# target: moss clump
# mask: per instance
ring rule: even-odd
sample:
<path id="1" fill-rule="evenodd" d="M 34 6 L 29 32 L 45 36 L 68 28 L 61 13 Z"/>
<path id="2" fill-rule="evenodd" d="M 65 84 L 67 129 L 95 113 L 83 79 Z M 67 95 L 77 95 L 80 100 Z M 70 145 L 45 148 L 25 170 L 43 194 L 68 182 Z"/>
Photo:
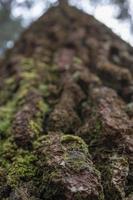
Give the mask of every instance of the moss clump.
<path id="1" fill-rule="evenodd" d="M 127 105 L 125 109 L 125 110 L 128 114 L 129 116 L 133 117 L 133 102 L 132 102 L 128 104 Z"/>
<path id="2" fill-rule="evenodd" d="M 10 138 L 3 140 L 1 140 L 0 145 L 0 157 L 3 158 L 3 157 L 11 160 L 11 159 L 15 154 L 15 152 L 17 148 L 15 144 L 14 145 L 13 140 L 10 136 Z"/>
<path id="3" fill-rule="evenodd" d="M 37 88 L 38 87 L 38 83 L 39 77 L 37 72 L 37 68 L 35 66 L 34 60 L 30 58 L 23 58 L 20 64 L 21 68 L 20 78 L 19 89 L 16 94 L 14 98 L 16 98 L 19 102 L 26 96 L 29 91 L 30 90 L 35 87 Z"/>
<path id="4" fill-rule="evenodd" d="M 39 102 L 38 100 L 37 106 L 36 104 L 38 110 L 37 113 L 36 113 L 34 118 L 29 121 L 29 130 L 31 130 L 32 134 L 33 132 L 36 137 L 34 138 L 37 138 L 40 134 L 41 132 L 42 134 L 43 129 L 42 125 L 45 114 L 48 112 L 49 108 L 47 104 L 41 100 Z"/>
<path id="5" fill-rule="evenodd" d="M 98 118 L 95 124 L 94 131 L 94 133 L 99 134 L 101 133 L 102 127 L 102 123 Z"/>
<path id="6" fill-rule="evenodd" d="M 49 144 L 50 146 L 50 140 L 48 135 L 43 135 L 39 137 L 33 142 L 33 147 L 36 151 L 37 150 L 43 147 L 44 145 Z"/>
<path id="7" fill-rule="evenodd" d="M 41 101 L 38 101 L 37 106 L 40 111 L 44 113 L 47 113 L 49 111 L 49 107 L 48 104 L 46 104 L 43 100 L 39 100 Z"/>
<path id="8" fill-rule="evenodd" d="M 15 112 L 16 100 L 13 100 L 9 102 L 5 105 L 0 107 L 0 134 L 6 134 L 8 131 L 10 127 L 13 117 L 13 113 Z"/>
<path id="9" fill-rule="evenodd" d="M 34 70 L 30 71 L 25 71 L 22 70 L 21 76 L 20 87 L 16 94 L 14 95 L 12 100 L 11 101 L 6 103 L 6 105 L 0 107 L 0 133 L 3 134 L 8 131 L 9 127 L 10 127 L 13 116 L 14 111 L 15 113 L 16 107 L 20 106 L 23 102 L 22 102 L 24 98 L 27 94 L 30 88 L 31 89 L 35 83 L 36 78 L 37 80 L 37 75 L 35 71 Z M 12 83 L 16 81 L 15 80 L 14 78 L 10 78 L 6 80 L 6 84 L 14 84 Z M 23 66 L 25 70 L 25 66 Z M 29 66 L 28 69 L 29 70 Z"/>
<path id="10" fill-rule="evenodd" d="M 23 78 L 25 82 L 28 81 L 38 78 L 37 74 L 33 71 L 31 72 L 22 72 L 21 75 L 22 79 Z"/>
<path id="11" fill-rule="evenodd" d="M 119 155 L 114 153 L 114 154 L 101 155 L 104 156 L 106 158 L 106 162 L 102 163 L 98 166 L 97 166 L 99 170 L 100 170 L 102 175 L 102 179 L 104 190 L 105 195 L 106 199 L 112 200 L 113 199 L 125 199 L 125 184 L 126 182 L 129 169 L 128 168 L 128 162 L 126 157 Z"/>
<path id="12" fill-rule="evenodd" d="M 80 171 L 88 168 L 88 166 L 86 162 L 86 160 L 87 162 L 86 157 L 83 153 L 79 152 L 69 151 L 71 152 L 66 152 L 64 155 L 64 160 L 61 164 L 63 167 L 63 165 L 70 168 L 71 169 L 77 172 L 78 172 Z"/>
<path id="13" fill-rule="evenodd" d="M 48 86 L 45 84 L 40 84 L 39 86 L 39 90 L 43 96 L 48 97 L 49 95 Z"/>
<path id="14" fill-rule="evenodd" d="M 76 64 L 80 64 L 81 65 L 82 64 L 82 60 L 78 57 L 74 57 L 73 62 Z"/>
<path id="15" fill-rule="evenodd" d="M 80 78 L 81 73 L 78 71 L 73 74 L 73 79 L 76 81 L 78 81 Z"/>
<path id="16" fill-rule="evenodd" d="M 42 127 L 40 122 L 38 123 L 33 120 L 30 120 L 29 124 L 29 128 L 36 136 L 40 136 L 39 135 L 42 131 Z"/>
<path id="17" fill-rule="evenodd" d="M 64 162 L 63 160 L 62 165 L 65 165 L 71 169 L 78 171 L 82 170 L 88 167 L 87 162 L 87 158 L 86 160 L 88 153 L 88 147 L 80 137 L 71 135 L 63 135 L 61 138 L 61 142 L 63 146 L 64 152 Z M 67 151 L 66 149 L 67 146 Z"/>
<path id="18" fill-rule="evenodd" d="M 6 176 L 5 175 L 6 173 L 4 168 L 0 167 L 0 185 L 1 187 L 6 180 Z"/>
<path id="19" fill-rule="evenodd" d="M 32 68 L 35 68 L 34 64 L 34 60 L 31 58 L 23 58 L 21 62 L 21 67 L 23 71 L 30 71 L 34 69 Z"/>
<path id="20" fill-rule="evenodd" d="M 4 105 L 0 107 L 0 134 L 5 134 L 8 130 L 10 128 L 13 116 L 13 113 L 15 113 L 16 107 L 20 106 L 21 105 L 24 98 L 27 94 L 30 88 L 31 89 L 33 87 L 38 77 L 35 69 L 33 59 L 24 59 L 21 64 L 23 66 L 21 67 L 22 73 L 20 73 L 21 79 L 19 85 L 19 89 L 13 97 L 11 101 L 8 102 Z M 6 87 L 10 86 L 10 88 L 15 85 L 15 77 L 11 77 L 5 80 L 5 85 Z"/>
<path id="21" fill-rule="evenodd" d="M 15 76 L 11 76 L 13 77 L 10 77 L 6 79 L 5 78 L 5 82 L 6 86 L 14 86 L 15 84 Z"/>
<path id="22" fill-rule="evenodd" d="M 102 121 L 98 114 L 96 112 L 94 107 L 93 113 L 92 111 L 92 116 L 90 117 L 91 119 L 89 123 L 89 132 L 87 140 L 88 140 L 90 148 L 90 151 L 92 151 L 92 153 L 94 149 L 92 148 L 96 145 L 97 147 L 97 145 L 102 137 L 103 129 Z"/>
<path id="23" fill-rule="evenodd" d="M 23 104 L 25 100 L 26 95 L 27 95 L 30 90 L 31 89 L 33 88 L 29 87 L 31 86 L 27 84 L 25 85 L 20 87 L 20 88 L 16 94 L 15 94 L 14 98 L 16 99 L 17 105 L 19 108 L 22 104 L 23 106 Z"/>
<path id="24" fill-rule="evenodd" d="M 76 136 L 70 135 L 65 135 L 58 133 L 53 133 L 49 133 L 49 135 L 40 138 L 39 143 L 35 143 L 34 147 L 36 151 L 34 152 L 38 152 L 39 160 L 38 165 L 39 165 L 38 169 L 42 170 L 41 174 L 43 174 L 40 183 L 39 188 L 42 192 L 44 199 L 60 199 L 67 198 L 68 194 L 75 199 L 79 199 L 75 197 L 79 192 L 79 194 L 83 200 L 85 194 L 89 200 L 89 196 L 93 197 L 92 193 L 97 191 L 97 197 L 102 191 L 101 186 L 99 182 L 100 181 L 100 177 L 91 160 L 89 157 L 88 147 L 81 138 Z M 90 177 L 94 177 L 94 183 L 93 185 L 89 183 Z M 90 190 L 92 191 L 90 195 Z"/>
<path id="25" fill-rule="evenodd" d="M 75 150 L 77 149 L 81 151 L 86 154 L 88 154 L 88 147 L 87 145 L 80 137 L 71 135 L 63 135 L 61 138 L 61 142 L 63 146 L 67 145 L 68 146 L 69 150 L 71 150 L 75 149 Z M 68 145 L 66 144 L 70 144 Z"/>
<path id="26" fill-rule="evenodd" d="M 41 192 L 44 194 L 43 198 L 47 199 L 49 199 L 47 200 L 52 199 L 56 197 L 57 199 L 61 197 L 63 198 L 63 185 L 58 184 L 60 181 L 61 183 L 62 176 L 61 171 L 62 170 L 53 166 L 52 168 L 48 167 L 50 168 L 45 168 L 45 174 L 44 172 L 43 177 L 41 183 L 40 190 L 44 192 Z"/>
<path id="27" fill-rule="evenodd" d="M 14 187 L 18 185 L 22 181 L 28 181 L 32 178 L 35 177 L 37 168 L 36 169 L 35 162 L 37 160 L 36 156 L 29 152 L 25 151 L 26 152 L 22 151 L 24 152 L 18 153 L 14 159 L 14 160 L 8 171 L 7 180 L 8 184 Z"/>
<path id="28" fill-rule="evenodd" d="M 2 89 L 0 92 L 0 104 L 2 105 L 8 102 L 8 100 L 12 98 L 14 91 L 15 90 L 17 85 L 16 78 L 15 76 L 10 76 L 12 77 L 5 78 L 1 89 Z"/>

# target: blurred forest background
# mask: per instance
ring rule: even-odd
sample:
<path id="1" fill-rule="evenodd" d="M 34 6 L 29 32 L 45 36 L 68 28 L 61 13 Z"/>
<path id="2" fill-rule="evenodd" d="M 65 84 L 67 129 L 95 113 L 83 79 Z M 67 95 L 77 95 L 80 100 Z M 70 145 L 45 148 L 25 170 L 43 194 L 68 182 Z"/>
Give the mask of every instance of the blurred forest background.
<path id="1" fill-rule="evenodd" d="M 51 6 L 54 6 L 58 4 L 58 0 L 0 0 L 0 52 L 1 56 L 2 54 L 6 48 L 9 48 L 13 46 L 13 41 L 17 39 L 20 33 L 35 20 L 44 12 Z M 133 40 L 132 36 L 133 28 L 133 0 L 70 0 L 69 3 L 91 14 L 92 14 L 101 21 L 103 22 L 110 27 L 118 34 L 124 39 L 128 41 L 132 46 L 133 44 Z"/>

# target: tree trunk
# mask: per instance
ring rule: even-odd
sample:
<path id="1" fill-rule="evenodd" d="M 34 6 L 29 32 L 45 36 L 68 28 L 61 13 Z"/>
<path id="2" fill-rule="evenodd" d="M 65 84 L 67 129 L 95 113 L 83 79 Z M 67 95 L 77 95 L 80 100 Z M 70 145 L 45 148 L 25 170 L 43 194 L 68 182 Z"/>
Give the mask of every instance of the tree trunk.
<path id="1" fill-rule="evenodd" d="M 72 7 L 65 6 L 63 11 L 58 7 L 52 8 L 37 21 L 30 26 L 28 30 L 23 33 L 13 49 L 5 53 L 5 57 L 0 63 L 0 86 L 1 90 L 0 97 L 0 199 L 5 200 L 96 200 L 133 200 L 133 194 L 133 94 L 133 48 L 114 34 L 105 26 L 90 16 Z"/>
<path id="2" fill-rule="evenodd" d="M 63 5 L 68 5 L 68 0 L 58 0 L 60 5 L 65 6 Z"/>

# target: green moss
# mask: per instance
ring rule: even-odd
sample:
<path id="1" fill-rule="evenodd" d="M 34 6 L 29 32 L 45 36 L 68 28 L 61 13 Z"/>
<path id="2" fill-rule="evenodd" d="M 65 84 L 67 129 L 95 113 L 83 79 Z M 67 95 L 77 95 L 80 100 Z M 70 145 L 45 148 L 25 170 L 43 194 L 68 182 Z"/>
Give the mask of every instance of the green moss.
<path id="1" fill-rule="evenodd" d="M 0 133 L 3 134 L 7 131 L 10 126 L 10 118 L 9 118 L 5 120 L 3 120 L 0 124 Z"/>
<path id="2" fill-rule="evenodd" d="M 19 153 L 18 153 L 14 159 L 14 161 L 10 167 L 8 173 L 7 180 L 8 184 L 12 186 L 16 186 L 19 185 L 19 182 L 24 181 L 28 181 L 34 177 L 35 177 L 37 168 L 36 168 L 35 164 L 34 164 L 37 159 L 36 156 L 29 152 L 25 152 L 27 151 Z"/>
<path id="3" fill-rule="evenodd" d="M 132 102 L 128 104 L 127 103 L 125 110 L 132 118 L 133 114 L 133 102 Z"/>
<path id="4" fill-rule="evenodd" d="M 49 107 L 48 104 L 47 104 L 42 100 L 38 101 L 38 102 L 37 106 L 40 111 L 44 113 L 43 114 L 48 112 L 49 111 Z"/>
<path id="5" fill-rule="evenodd" d="M 39 160 L 38 165 L 38 169 L 41 170 L 41 175 L 43 174 L 40 179 L 40 182 L 38 183 L 39 189 L 43 195 L 42 199 L 63 199 L 69 190 L 70 188 L 70 193 L 72 192 L 71 189 L 74 185 L 76 183 L 79 181 L 80 184 L 80 176 L 82 179 L 82 172 L 84 175 L 84 171 L 88 177 L 87 172 L 93 175 L 93 173 L 95 177 L 100 177 L 92 162 L 88 151 L 88 147 L 83 140 L 79 137 L 72 135 L 64 135 L 60 133 L 56 134 L 57 133 L 50 133 L 50 134 L 43 136 L 39 137 L 37 141 L 35 141 L 34 146 L 35 152 L 38 153 Z M 83 196 L 82 191 L 79 191 L 79 196 L 81 195 L 83 199 Z M 70 180 L 71 182 L 71 175 L 73 178 L 73 183 L 69 182 Z M 77 191 L 73 194 L 76 195 L 78 192 L 78 188 Z M 74 197 L 75 200 L 75 196 L 72 197 Z M 71 188 L 68 187 L 70 186 Z"/>
<path id="6" fill-rule="evenodd" d="M 112 153 L 105 155 L 103 153 L 102 157 L 103 155 L 106 159 L 106 163 L 104 160 L 104 163 L 100 163 L 97 167 L 101 172 L 102 176 L 102 180 L 105 194 L 106 198 L 110 200 L 114 199 L 116 200 L 120 199 L 124 199 L 125 193 L 124 189 L 125 187 L 125 182 L 127 178 L 128 170 L 128 161 L 126 157 L 124 156 L 119 155 L 114 153 Z"/>
<path id="7" fill-rule="evenodd" d="M 86 143 L 79 137 L 71 135 L 63 135 L 61 138 L 61 142 L 63 146 L 64 152 L 64 156 L 63 154 L 64 160 L 62 164 L 67 165 L 67 167 L 68 167 L 73 170 L 79 171 L 88 167 L 86 157 L 87 159 L 88 153 L 88 147 Z M 66 149 L 67 147 L 67 151 Z"/>
<path id="8" fill-rule="evenodd" d="M 0 167 L 0 196 L 1 198 L 0 199 L 4 200 L 3 199 L 1 193 L 2 195 L 2 189 L 5 185 L 6 181 L 6 170 L 4 168 Z"/>
<path id="9" fill-rule="evenodd" d="M 97 118 L 94 129 L 94 133 L 98 135 L 101 133 L 102 127 L 102 122 L 98 119 Z"/>
<path id="10" fill-rule="evenodd" d="M 12 97 L 12 99 L 3 106 L 0 107 L 0 134 L 10 133 L 10 129 L 12 125 L 13 118 L 17 110 L 19 110 L 25 103 L 26 96 L 27 96 L 29 91 L 35 90 L 40 93 L 40 101 L 36 105 L 37 111 L 29 122 L 29 129 L 35 134 L 35 138 L 34 147 L 36 149 L 42 145 L 43 147 L 44 138 L 39 137 L 42 132 L 42 124 L 44 119 L 45 113 L 49 112 L 49 106 L 43 100 L 41 96 L 45 97 L 49 95 L 49 90 L 48 92 L 47 84 L 43 84 L 38 78 L 41 71 L 41 69 L 44 73 L 44 64 L 41 64 L 35 67 L 35 63 L 33 59 L 26 59 L 28 58 L 22 60 L 20 64 L 20 72 L 19 87 L 16 92 Z M 4 137 L 0 143 L 0 166 L 6 170 L 7 174 L 7 184 L 13 187 L 18 187 L 19 183 L 29 181 L 32 179 L 33 181 L 38 179 L 38 182 L 42 181 L 42 176 L 39 181 L 36 173 L 42 171 L 36 165 L 37 157 L 31 153 L 27 151 L 21 150 L 21 148 L 16 147 L 12 140 L 6 138 L 8 137 Z M 53 80 L 53 75 L 55 80 L 57 79 L 57 75 L 53 70 L 46 69 L 46 74 L 47 72 L 49 76 L 47 81 Z M 15 83 L 14 77 L 13 77 L 6 80 L 6 84 L 10 85 Z M 56 179 L 59 175 L 52 171 L 49 178 L 47 176 L 47 180 L 52 178 Z M 50 143 L 50 139 L 47 138 L 47 143 Z M 43 177 L 43 183 L 45 178 Z M 46 156 L 44 159 L 46 160 Z M 38 97 L 39 100 L 39 94 Z"/>
<path id="11" fill-rule="evenodd" d="M 21 87 L 20 88 L 16 94 L 15 94 L 14 98 L 16 99 L 17 105 L 17 106 L 21 106 L 24 102 L 25 98 L 24 98 L 28 93 L 31 88 L 29 87 L 31 86 L 27 84 Z"/>
<path id="12" fill-rule="evenodd" d="M 50 67 L 47 65 L 47 70 L 50 72 L 52 72 L 50 73 L 54 75 L 55 73 L 56 75 L 59 74 L 58 71 L 58 66 L 56 65 L 54 65 Z"/>
<path id="13" fill-rule="evenodd" d="M 4 134 L 9 130 L 13 116 L 13 114 L 15 111 L 15 109 L 16 101 L 13 100 L 9 102 L 5 105 L 0 107 L 0 133 L 3 134 Z"/>
<path id="14" fill-rule="evenodd" d="M 86 161 L 86 157 L 83 153 L 79 152 L 69 151 L 70 152 L 66 152 L 63 157 L 64 157 L 64 160 L 62 163 L 62 166 L 64 161 L 64 166 L 65 164 L 67 168 L 68 167 L 70 167 L 68 168 L 77 172 L 88 168 L 87 162 Z"/>
<path id="15" fill-rule="evenodd" d="M 78 71 L 73 74 L 73 79 L 76 81 L 78 81 L 80 77 L 80 72 Z"/>
<path id="16" fill-rule="evenodd" d="M 35 68 L 34 64 L 35 66 L 34 61 L 32 58 L 23 58 L 21 62 L 21 67 L 23 70 L 24 71 L 30 71 L 34 69 L 32 68 Z"/>
<path id="17" fill-rule="evenodd" d="M 50 67 L 48 66 L 46 66 L 47 74 L 46 81 L 47 79 L 48 83 L 52 83 L 56 82 L 59 78 L 59 71 L 57 66 L 55 65 L 54 65 Z"/>
<path id="18" fill-rule="evenodd" d="M 18 93 L 18 95 L 16 95 L 18 99 L 22 98 L 29 90 L 30 88 L 31 90 L 33 86 L 34 88 L 36 84 L 36 87 L 38 87 L 38 84 L 37 83 L 39 79 L 38 77 L 37 68 L 35 67 L 34 60 L 29 58 L 23 58 L 23 59 L 20 64 L 21 66 L 21 70 L 22 72 L 20 74 L 21 79 L 20 82 L 20 87 Z"/>
<path id="19" fill-rule="evenodd" d="M 42 127 L 40 122 L 38 122 L 38 123 L 33 120 L 32 119 L 29 123 L 29 128 L 36 136 L 40 136 L 39 135 L 42 131 Z"/>
<path id="20" fill-rule="evenodd" d="M 28 81 L 38 78 L 38 75 L 33 71 L 29 72 L 22 72 L 21 75 L 22 79 L 23 78 L 25 82 Z"/>
<path id="21" fill-rule="evenodd" d="M 47 144 L 45 143 L 50 144 L 50 141 L 49 136 L 44 134 L 45 135 L 43 135 L 39 137 L 33 142 L 33 146 L 36 151 L 38 148 L 44 147 L 42 146 L 46 145 Z"/>
<path id="22" fill-rule="evenodd" d="M 72 135 L 66 134 L 68 135 L 63 135 L 61 138 L 61 142 L 64 143 L 74 142 L 75 141 L 81 144 L 84 143 L 82 139 L 80 137 Z"/>
<path id="23" fill-rule="evenodd" d="M 36 105 L 38 109 L 38 111 L 34 117 L 34 118 L 29 121 L 29 129 L 34 133 L 36 137 L 34 138 L 37 138 L 43 130 L 42 126 L 45 114 L 48 112 L 49 108 L 47 104 L 42 100 L 41 100 L 39 101 L 38 101 L 37 105 Z"/>
<path id="24" fill-rule="evenodd" d="M 40 75 L 42 70 L 44 70 L 44 68 L 46 68 L 44 63 L 38 62 L 36 63 L 34 59 L 30 58 L 24 58 L 21 62 L 21 68 L 22 72 L 20 74 L 21 79 L 20 82 L 20 86 L 18 91 L 14 98 L 16 98 L 19 105 L 19 106 L 23 104 L 25 97 L 29 91 L 35 90 L 39 91 L 42 96 L 46 96 L 45 95 L 47 92 L 48 94 L 47 85 L 43 84 L 41 80 L 40 82 Z M 40 101 L 38 104 L 39 111 L 40 110 L 44 110 L 48 109 L 48 106 L 42 102 Z M 43 74 L 44 72 L 44 71 L 42 72 Z"/>
<path id="25" fill-rule="evenodd" d="M 88 152 L 88 146 L 87 145 L 80 137 L 71 135 L 63 135 L 61 138 L 61 142 L 63 145 L 67 144 L 65 145 L 69 144 L 69 148 L 71 149 L 75 149 L 76 150 L 77 149 L 83 151 L 86 155 Z M 71 146 L 70 144 L 71 142 Z"/>
<path id="26" fill-rule="evenodd" d="M 12 77 L 5 78 L 4 81 L 2 90 L 0 92 L 0 103 L 1 105 L 7 103 L 5 102 L 9 102 L 7 101 L 12 98 L 14 90 L 15 89 L 17 84 L 15 80 L 15 76 L 10 76 Z"/>
<path id="27" fill-rule="evenodd" d="M 1 139 L 0 146 L 0 156 L 8 157 L 10 155 L 14 156 L 14 152 L 17 147 L 16 146 L 13 142 L 13 139 L 9 137 L 8 139 L 2 140 Z"/>
<path id="28" fill-rule="evenodd" d="M 44 84 L 40 84 L 39 86 L 39 90 L 43 96 L 48 97 L 49 95 L 48 86 Z"/>
<path id="29" fill-rule="evenodd" d="M 78 57 L 74 57 L 74 58 L 73 62 L 77 64 L 82 64 L 82 60 Z"/>
<path id="30" fill-rule="evenodd" d="M 40 190 L 42 190 L 44 195 L 43 198 L 46 199 L 52 199 L 56 197 L 58 200 L 58 198 L 60 199 L 61 195 L 63 198 L 63 186 L 61 184 L 62 174 L 61 176 L 61 171 L 58 167 L 58 169 L 53 167 L 54 168 L 50 168 L 46 169 L 45 167 L 45 173 L 43 175 L 40 187 Z M 60 182 L 60 184 L 56 184 L 58 183 Z"/>
<path id="31" fill-rule="evenodd" d="M 0 107 L 0 133 L 5 134 L 5 132 L 7 132 L 11 125 L 12 119 L 13 119 L 13 115 L 19 105 L 20 107 L 23 102 L 24 97 L 26 96 L 29 91 L 29 89 L 31 89 L 35 79 L 37 76 L 35 72 L 22 72 L 21 75 L 22 80 L 20 82 L 20 87 L 16 94 L 13 96 L 12 100 L 11 100 L 5 104 L 6 105 Z M 12 77 L 6 80 L 6 85 L 7 83 L 10 84 L 12 83 L 16 80 Z"/>
<path id="32" fill-rule="evenodd" d="M 77 192 L 75 195 L 75 199 L 78 200 L 82 200 L 82 194 L 81 196 L 80 192 Z"/>
<path id="33" fill-rule="evenodd" d="M 93 151 L 94 150 L 93 147 L 94 146 L 99 142 L 102 135 L 102 129 L 103 131 L 102 127 L 102 123 L 100 119 L 98 118 L 100 117 L 96 117 L 94 121 L 93 122 L 92 126 L 90 130 L 90 133 L 88 137 L 90 149 L 91 150 Z"/>
<path id="34" fill-rule="evenodd" d="M 46 184 L 51 182 L 52 180 L 56 180 L 56 181 L 60 180 L 62 176 L 61 175 L 61 170 L 56 168 L 54 170 L 54 165 L 52 169 L 51 168 L 47 169 L 44 170 L 46 170 L 44 174 L 43 175 L 43 183 L 47 183 Z"/>
<path id="35" fill-rule="evenodd" d="M 15 84 L 15 77 L 12 76 L 12 77 L 5 79 L 5 84 L 10 86 Z"/>
<path id="36" fill-rule="evenodd" d="M 16 149 L 15 144 L 12 143 L 10 137 L 9 139 L 1 140 L 0 143 L 0 166 L 7 170 L 9 169 L 11 162 L 12 158 L 14 157 L 16 153 Z"/>

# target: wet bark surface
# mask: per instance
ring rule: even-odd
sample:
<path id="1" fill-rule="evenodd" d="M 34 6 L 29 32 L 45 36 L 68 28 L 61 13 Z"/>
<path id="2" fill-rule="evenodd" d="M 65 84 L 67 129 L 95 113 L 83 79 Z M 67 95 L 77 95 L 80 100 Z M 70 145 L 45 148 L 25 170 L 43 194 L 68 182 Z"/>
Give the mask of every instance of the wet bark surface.
<path id="1" fill-rule="evenodd" d="M 60 7 L 52 8 L 37 21 L 32 24 L 21 36 L 14 48 L 6 52 L 4 59 L 0 61 L 0 199 L 5 200 L 90 200 L 133 200 L 133 48 L 128 44 L 123 41 L 105 26 L 97 21 L 91 16 L 65 4 Z"/>

